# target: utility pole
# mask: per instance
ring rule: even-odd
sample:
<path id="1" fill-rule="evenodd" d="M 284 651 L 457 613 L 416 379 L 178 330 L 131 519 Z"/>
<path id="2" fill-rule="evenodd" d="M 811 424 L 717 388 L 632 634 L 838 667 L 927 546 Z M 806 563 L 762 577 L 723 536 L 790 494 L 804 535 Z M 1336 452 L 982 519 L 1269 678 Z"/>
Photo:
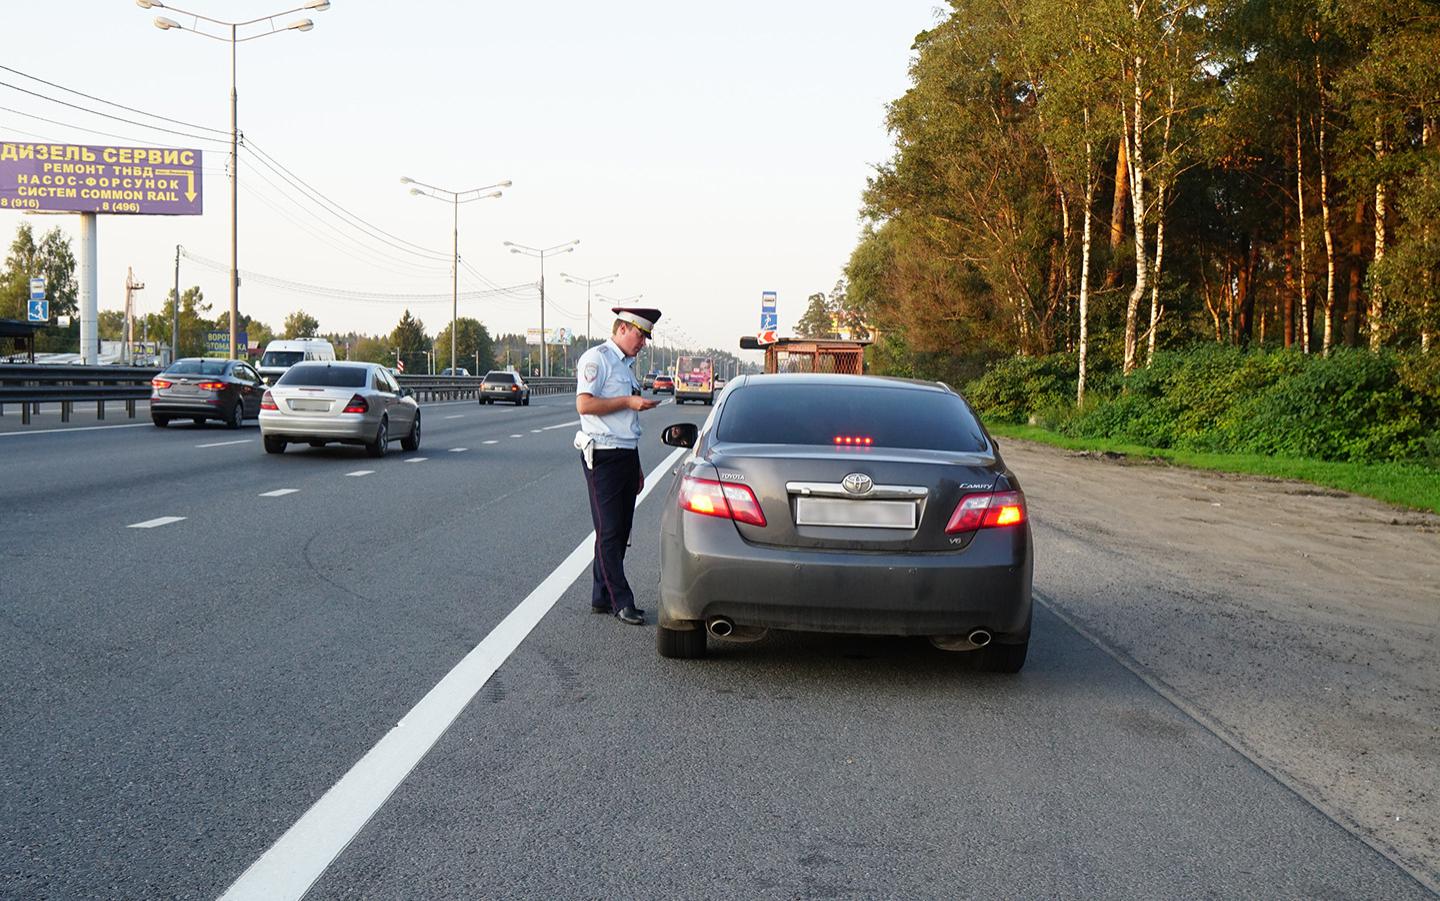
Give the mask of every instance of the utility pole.
<path id="1" fill-rule="evenodd" d="M 124 340 L 125 344 L 122 356 L 127 365 L 133 365 L 133 324 L 134 308 L 133 291 L 145 289 L 144 283 L 134 282 L 133 268 L 127 267 L 127 277 L 125 285 L 125 319 Z"/>
<path id="2" fill-rule="evenodd" d="M 172 333 L 170 363 L 174 363 L 178 358 L 178 314 L 180 303 L 180 265 L 181 245 L 177 244 L 176 249 L 174 289 L 174 298 L 172 306 Z"/>

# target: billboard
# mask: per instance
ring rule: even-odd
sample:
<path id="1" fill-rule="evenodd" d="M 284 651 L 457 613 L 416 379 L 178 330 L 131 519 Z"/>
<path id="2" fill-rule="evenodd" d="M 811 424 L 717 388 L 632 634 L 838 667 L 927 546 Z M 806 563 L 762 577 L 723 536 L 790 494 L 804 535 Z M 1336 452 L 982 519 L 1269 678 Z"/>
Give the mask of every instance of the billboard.
<path id="1" fill-rule="evenodd" d="M 574 339 L 574 334 L 570 329 L 563 327 L 553 329 L 548 328 L 544 330 L 545 334 L 544 343 L 550 345 L 569 345 Z M 526 328 L 526 344 L 536 346 L 541 345 L 541 328 Z"/>
<path id="2" fill-rule="evenodd" d="M 202 152 L 197 149 L 156 148 L 58 144 L 0 141 L 0 209 L 152 215 L 199 215 L 203 213 Z"/>

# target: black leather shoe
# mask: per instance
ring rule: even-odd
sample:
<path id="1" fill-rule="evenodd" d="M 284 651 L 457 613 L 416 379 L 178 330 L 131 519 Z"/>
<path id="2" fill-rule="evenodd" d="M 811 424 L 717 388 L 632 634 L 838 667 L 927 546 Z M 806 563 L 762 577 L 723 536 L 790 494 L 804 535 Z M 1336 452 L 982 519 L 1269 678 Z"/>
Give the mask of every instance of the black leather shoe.
<path id="1" fill-rule="evenodd" d="M 643 625 L 644 621 L 643 614 L 632 606 L 615 612 L 614 616 L 626 624 L 637 625 Z"/>

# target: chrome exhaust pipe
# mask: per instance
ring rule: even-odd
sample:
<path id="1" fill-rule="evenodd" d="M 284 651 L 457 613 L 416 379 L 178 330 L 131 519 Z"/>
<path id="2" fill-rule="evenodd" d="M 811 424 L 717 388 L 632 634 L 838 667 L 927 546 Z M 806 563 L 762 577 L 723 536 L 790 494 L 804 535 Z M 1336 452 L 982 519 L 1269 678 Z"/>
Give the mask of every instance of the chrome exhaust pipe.
<path id="1" fill-rule="evenodd" d="M 718 638 L 725 638 L 730 636 L 735 630 L 733 622 L 727 617 L 713 617 L 707 623 L 707 631 L 712 635 Z"/>
<path id="2" fill-rule="evenodd" d="M 977 648 L 982 648 L 988 645 L 992 639 L 991 633 L 984 629 L 976 629 L 968 634 L 967 639 L 971 644 Z"/>

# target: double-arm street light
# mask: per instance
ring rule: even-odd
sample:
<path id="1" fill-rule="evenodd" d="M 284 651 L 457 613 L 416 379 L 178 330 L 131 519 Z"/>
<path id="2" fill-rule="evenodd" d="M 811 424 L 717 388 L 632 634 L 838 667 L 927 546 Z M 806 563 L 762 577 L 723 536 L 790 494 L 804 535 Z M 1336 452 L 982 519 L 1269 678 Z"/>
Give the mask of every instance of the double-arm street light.
<path id="1" fill-rule="evenodd" d="M 591 346 L 592 334 L 591 313 L 591 291 L 593 286 L 606 284 L 615 280 L 619 277 L 618 273 L 592 279 L 585 279 L 562 272 L 561 274 L 564 279 L 572 283 L 585 285 L 587 289 L 586 344 L 587 349 Z"/>
<path id="2" fill-rule="evenodd" d="M 457 368 L 458 294 L 458 209 L 460 204 L 477 200 L 501 197 L 503 192 L 495 189 L 511 187 L 512 182 L 507 180 L 491 185 L 456 192 L 417 181 L 407 177 L 401 177 L 400 183 L 414 185 L 409 191 L 412 195 L 429 197 L 451 203 L 454 212 L 453 229 L 452 310 L 451 369 Z"/>
<path id="3" fill-rule="evenodd" d="M 189 27 L 164 16 L 154 18 L 154 25 L 163 30 L 187 30 L 231 45 L 232 83 L 230 96 L 231 134 L 230 172 L 231 178 L 231 245 L 229 334 L 229 354 L 232 359 L 237 358 L 238 326 L 238 110 L 238 98 L 236 86 L 236 48 L 239 43 L 287 31 L 310 31 L 314 22 L 307 18 L 297 20 L 283 27 L 277 27 L 274 19 L 297 12 L 328 10 L 331 0 L 310 0 L 302 6 L 246 21 L 232 22 L 212 18 L 178 8 L 157 0 L 135 0 L 138 6 L 145 9 L 164 9 L 195 19 Z M 198 28 L 199 20 L 230 30 L 228 36 L 211 34 Z M 267 21 L 271 29 L 243 37 L 239 36 L 239 29 L 258 24 Z"/>
<path id="4" fill-rule="evenodd" d="M 571 241 L 545 248 L 536 248 L 505 241 L 504 246 L 509 247 L 512 253 L 519 253 L 537 257 L 541 260 L 540 297 L 540 335 L 541 357 L 541 377 L 548 376 L 548 348 L 545 342 L 544 314 L 545 310 L 545 289 L 544 260 L 546 256 L 572 252 L 580 242 L 578 238 Z"/>

